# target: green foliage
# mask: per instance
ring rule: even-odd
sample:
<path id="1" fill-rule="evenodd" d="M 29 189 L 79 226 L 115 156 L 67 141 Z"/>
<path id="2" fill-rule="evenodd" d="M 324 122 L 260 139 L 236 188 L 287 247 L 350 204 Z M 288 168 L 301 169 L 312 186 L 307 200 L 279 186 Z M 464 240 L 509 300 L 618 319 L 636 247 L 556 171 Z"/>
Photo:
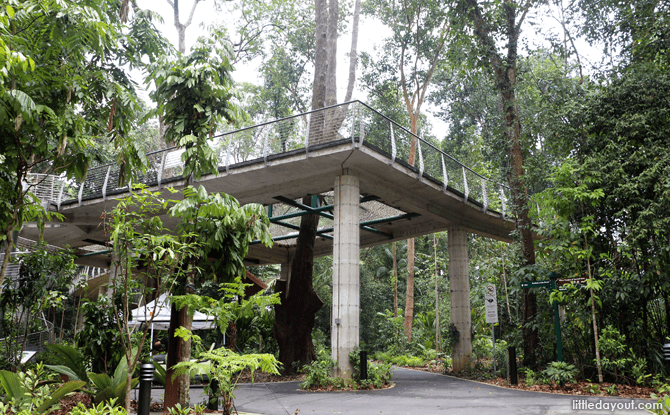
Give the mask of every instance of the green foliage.
<path id="1" fill-rule="evenodd" d="M 224 413 L 229 414 L 234 397 L 233 393 L 243 370 L 249 370 L 251 374 L 251 379 L 253 383 L 256 370 L 266 373 L 278 375 L 280 364 L 272 354 L 253 354 L 241 355 L 222 347 L 201 353 L 200 362 L 181 362 L 174 366 L 174 377 L 184 373 L 193 372 L 200 374 L 207 373 L 210 379 L 215 379 L 218 383 L 218 390 L 213 392 L 210 388 L 211 383 L 204 389 L 210 396 L 218 394 L 221 398 Z"/>
<path id="2" fill-rule="evenodd" d="M 226 43 L 218 44 L 222 39 L 208 39 L 200 37 L 189 55 L 180 55 L 175 59 L 164 58 L 151 66 L 148 80 L 154 82 L 157 88 L 150 95 L 158 104 L 157 109 L 150 111 L 148 116 L 161 116 L 167 128 L 164 136 L 167 142 L 186 148 L 181 158 L 185 162 L 184 176 L 193 175 L 198 181 L 203 173 L 218 174 L 217 156 L 208 144 L 221 121 L 232 122 L 238 118 L 238 110 L 233 104 L 234 92 L 231 74 L 233 70 L 230 60 L 230 52 Z"/>
<path id="3" fill-rule="evenodd" d="M 548 378 L 550 380 L 556 383 L 575 383 L 575 379 L 578 372 L 577 368 L 573 365 L 566 362 L 551 362 L 549 366 L 543 372 Z"/>
<path id="4" fill-rule="evenodd" d="M 19 412 L 36 413 L 41 414 L 46 413 L 63 398 L 67 394 L 84 386 L 86 382 L 80 381 L 70 381 L 55 389 L 50 386 L 55 381 L 43 381 L 45 375 L 42 364 L 38 364 L 35 369 L 16 373 L 2 370 L 0 373 L 0 383 L 5 391 L 4 404 L 10 406 L 14 412 Z"/>
<path id="5" fill-rule="evenodd" d="M 617 384 L 613 384 L 605 389 L 608 395 L 614 396 L 618 395 L 618 393 Z"/>
<path id="6" fill-rule="evenodd" d="M 81 402 L 75 407 L 72 408 L 71 415 L 125 415 L 128 413 L 121 407 L 116 405 L 116 400 L 112 399 L 111 401 L 107 402 L 102 402 L 97 405 L 90 408 L 86 408 Z"/>
<path id="7" fill-rule="evenodd" d="M 379 333 L 381 341 L 385 346 L 387 351 L 391 354 L 399 354 L 404 352 L 407 344 L 407 337 L 404 331 L 404 318 L 400 310 L 397 317 L 394 317 L 393 311 L 387 310 L 383 313 L 378 313 L 382 318 L 379 325 Z"/>
<path id="8" fill-rule="evenodd" d="M 100 296 L 97 300 L 93 301 L 86 299 L 82 299 L 80 312 L 86 316 L 82 329 L 76 334 L 76 346 L 93 372 L 98 373 L 105 373 L 112 370 L 123 357 L 123 349 L 119 338 L 120 334 L 116 325 L 116 319 L 110 297 Z"/>
<path id="9" fill-rule="evenodd" d="M 403 355 L 393 355 L 389 352 L 376 352 L 374 356 L 375 359 L 381 361 L 389 363 L 393 365 L 400 366 L 417 367 L 424 366 L 426 361 L 421 357 L 402 354 Z"/>
<path id="10" fill-rule="evenodd" d="M 84 357 L 79 351 L 73 347 L 68 345 L 50 344 L 50 345 L 45 346 L 56 354 L 62 365 L 47 365 L 45 366 L 57 372 L 68 376 L 70 380 L 81 380 L 87 383 L 89 382 L 88 374 L 86 368 Z"/>
<path id="11" fill-rule="evenodd" d="M 302 371 L 306 376 L 304 381 L 299 385 L 304 389 L 326 388 L 333 384 L 332 369 L 337 366 L 337 362 L 331 358 L 330 352 L 326 349 L 320 349 L 317 353 L 317 359 L 310 364 L 303 366 Z"/>
<path id="12" fill-rule="evenodd" d="M 527 367 L 524 367 L 519 370 L 524 374 L 524 381 L 527 387 L 528 386 L 534 386 L 537 381 L 537 374 L 531 368 Z"/>
<path id="13" fill-rule="evenodd" d="M 155 369 L 153 374 L 153 378 L 155 382 L 156 382 L 164 387 L 165 387 L 166 383 L 167 377 L 166 369 L 161 365 L 152 359 L 151 358 L 151 363 L 152 363 Z"/>
<path id="14" fill-rule="evenodd" d="M 215 316 L 217 325 L 222 333 L 225 333 L 228 328 L 230 322 L 234 322 L 244 316 L 249 316 L 258 313 L 275 304 L 279 304 L 279 293 L 268 295 L 263 295 L 263 293 L 258 293 L 250 297 L 244 299 L 244 291 L 247 284 L 241 283 L 241 278 L 237 277 L 233 283 L 225 283 L 220 285 L 220 291 L 224 295 L 218 300 L 205 296 L 201 296 L 194 294 L 182 296 L 173 296 L 173 300 L 179 308 L 186 306 L 191 311 L 197 310 L 209 315 Z M 243 298 L 243 300 L 235 301 L 239 298 Z"/>
<path id="15" fill-rule="evenodd" d="M 91 382 L 97 389 L 94 399 L 95 403 L 108 402 L 117 402 L 122 405 L 125 401 L 126 395 L 126 388 L 128 369 L 126 359 L 121 359 L 114 372 L 113 376 L 103 373 L 97 373 L 89 372 L 88 376 Z M 131 380 L 131 389 L 135 387 L 139 381 L 138 377 Z"/>
<path id="16" fill-rule="evenodd" d="M 0 178 L 0 230 L 0 240 L 4 240 L 29 217 L 28 211 L 42 209 L 29 194 L 34 189 L 21 187 L 29 173 L 64 173 L 70 178 L 82 179 L 95 155 L 97 142 L 113 140 L 121 150 L 118 159 L 123 168 L 121 173 L 130 173 L 132 167 L 139 171 L 144 160 L 127 136 L 134 125 L 140 101 L 136 93 L 137 85 L 130 80 L 126 67 L 142 67 L 167 49 L 167 43 L 152 24 L 152 14 L 140 9 L 122 19 L 118 1 L 96 0 L 83 3 L 51 0 L 12 1 L 0 10 L 0 145 L 4 154 Z M 0 275 L 1 286 L 4 275 Z"/>
<path id="17" fill-rule="evenodd" d="M 600 390 L 600 386 L 596 384 L 590 383 L 590 380 L 587 379 L 588 384 L 584 387 L 584 391 L 586 391 L 588 393 L 595 394 L 597 395 L 603 392 Z"/>
<path id="18" fill-rule="evenodd" d="M 30 252 L 19 255 L 12 260 L 16 265 L 20 265 L 18 278 L 4 280 L 4 286 L 0 294 L 0 305 L 3 316 L 8 310 L 12 329 L 5 336 L 4 346 L 8 348 L 15 348 L 18 356 L 23 350 L 24 336 L 35 329 L 31 326 L 44 311 L 59 309 L 63 307 L 67 292 L 77 272 L 77 267 L 74 262 L 74 257 L 69 250 L 50 252 L 45 243 L 40 242 Z M 11 357 L 11 362 L 17 361 Z"/>

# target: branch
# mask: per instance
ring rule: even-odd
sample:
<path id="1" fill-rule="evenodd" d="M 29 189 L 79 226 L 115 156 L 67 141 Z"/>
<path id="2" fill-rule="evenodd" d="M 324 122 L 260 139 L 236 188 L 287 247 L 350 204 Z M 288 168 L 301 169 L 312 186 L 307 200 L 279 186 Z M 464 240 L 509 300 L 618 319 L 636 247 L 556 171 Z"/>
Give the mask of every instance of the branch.
<path id="1" fill-rule="evenodd" d="M 344 102 L 349 102 L 352 96 L 356 77 L 356 66 L 358 58 L 357 50 L 357 46 L 359 22 L 359 17 L 361 4 L 361 0 L 356 0 L 354 11 L 352 31 L 352 40 L 350 54 L 349 77 Z"/>
<path id="2" fill-rule="evenodd" d="M 523 10 L 522 15 L 517 24 L 515 29 L 516 33 L 519 33 L 520 31 L 521 26 L 529 10 L 531 2 L 531 0 L 526 0 L 526 2 L 523 8 Z"/>
<path id="3" fill-rule="evenodd" d="M 198 3 L 203 0 L 194 0 L 194 2 L 191 9 L 189 17 L 187 21 L 184 26 L 184 27 L 188 27 L 192 22 L 193 16 Z"/>

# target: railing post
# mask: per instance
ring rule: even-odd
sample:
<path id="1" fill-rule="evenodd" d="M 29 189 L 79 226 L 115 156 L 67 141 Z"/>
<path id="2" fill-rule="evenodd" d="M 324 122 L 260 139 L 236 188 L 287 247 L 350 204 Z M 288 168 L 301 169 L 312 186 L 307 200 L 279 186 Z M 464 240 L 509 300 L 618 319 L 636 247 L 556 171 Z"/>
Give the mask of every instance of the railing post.
<path id="1" fill-rule="evenodd" d="M 162 182 L 162 177 L 166 161 L 168 150 L 166 150 L 162 152 L 162 154 L 161 161 L 157 177 L 158 184 L 159 190 Z"/>
<path id="2" fill-rule="evenodd" d="M 85 184 L 86 180 L 84 178 L 84 180 L 81 184 L 78 194 L 78 203 L 80 207 L 82 202 L 82 197 Z"/>
<path id="3" fill-rule="evenodd" d="M 487 212 L 488 208 L 488 197 L 486 189 L 486 182 L 484 178 L 482 178 L 484 177 L 480 178 L 481 182 L 483 199 L 483 212 Z"/>
<path id="4" fill-rule="evenodd" d="M 111 170 L 111 163 L 108 167 L 106 175 L 104 181 L 102 189 L 102 196 L 103 200 L 106 200 L 106 190 Z"/>
<path id="5" fill-rule="evenodd" d="M 505 219 L 506 219 L 506 199 L 504 193 L 504 189 L 502 185 L 501 184 L 500 189 L 501 206 L 502 214 L 502 218 Z"/>
<path id="6" fill-rule="evenodd" d="M 421 140 L 417 138 L 417 145 L 419 161 L 419 174 L 417 179 L 421 179 L 423 175 L 424 169 L 424 164 L 421 147 Z"/>
<path id="7" fill-rule="evenodd" d="M 263 157 L 265 166 L 267 167 L 268 163 L 267 161 L 268 149 L 268 137 L 269 135 L 267 131 L 265 129 L 264 132 L 264 138 L 263 143 L 264 141 L 263 148 Z"/>
<path id="8" fill-rule="evenodd" d="M 442 175 L 443 173 L 443 191 L 446 192 L 448 185 L 448 177 L 445 164 L 444 156 L 441 152 Z"/>
<path id="9" fill-rule="evenodd" d="M 465 168 L 466 167 L 462 166 L 462 171 L 464 182 L 464 203 L 467 203 L 468 198 L 469 194 L 469 190 Z"/>
<path id="10" fill-rule="evenodd" d="M 232 144 L 232 139 L 233 137 L 231 136 L 229 143 L 227 147 L 226 160 L 225 165 L 227 175 L 229 172 L 229 162 Z"/>
<path id="11" fill-rule="evenodd" d="M 307 128 L 305 136 L 305 140 L 304 144 L 305 148 L 306 156 L 309 157 L 309 142 L 310 136 L 309 138 L 311 126 L 311 120 L 313 113 L 310 113 L 308 116 Z"/>
<path id="12" fill-rule="evenodd" d="M 65 181 L 61 181 L 61 187 L 59 193 L 59 195 L 57 201 L 57 207 L 58 211 L 60 211 L 62 200 L 63 193 L 65 184 Z"/>
<path id="13" fill-rule="evenodd" d="M 394 134 L 393 124 L 390 120 L 389 122 L 390 130 L 391 143 L 392 157 L 392 161 L 391 166 L 395 163 L 397 152 L 396 144 Z"/>
<path id="14" fill-rule="evenodd" d="M 358 148 L 360 148 L 361 147 L 364 140 L 365 134 L 364 124 L 362 118 L 361 111 L 361 107 L 359 104 L 357 107 L 358 118 L 359 120 L 359 137 Z"/>

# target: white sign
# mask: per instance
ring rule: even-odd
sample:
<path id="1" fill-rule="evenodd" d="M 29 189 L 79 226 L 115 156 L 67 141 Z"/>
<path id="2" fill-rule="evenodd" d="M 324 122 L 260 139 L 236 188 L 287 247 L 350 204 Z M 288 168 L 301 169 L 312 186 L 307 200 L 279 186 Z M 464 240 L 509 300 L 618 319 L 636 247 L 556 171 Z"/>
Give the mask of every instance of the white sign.
<path id="1" fill-rule="evenodd" d="M 486 323 L 491 324 L 498 323 L 498 312 L 497 305 L 496 286 L 493 284 L 487 284 L 485 288 L 485 301 Z"/>

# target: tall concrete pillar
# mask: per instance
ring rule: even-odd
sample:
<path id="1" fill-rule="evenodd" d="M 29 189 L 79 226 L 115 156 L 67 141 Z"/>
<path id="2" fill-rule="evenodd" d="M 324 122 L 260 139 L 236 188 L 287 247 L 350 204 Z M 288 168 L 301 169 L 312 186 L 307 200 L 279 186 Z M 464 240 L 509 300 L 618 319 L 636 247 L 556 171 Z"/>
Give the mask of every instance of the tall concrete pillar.
<path id="1" fill-rule="evenodd" d="M 472 351 L 470 294 L 469 281 L 469 264 L 467 240 L 467 233 L 464 227 L 457 226 L 451 226 L 448 230 L 449 273 L 451 302 L 451 322 L 457 327 L 459 334 L 458 342 L 453 347 L 452 353 L 453 371 L 461 371 L 467 368 Z"/>
<path id="2" fill-rule="evenodd" d="M 333 305 L 331 321 L 331 334 L 332 356 L 338 364 L 335 375 L 350 378 L 354 369 L 349 360 L 349 353 L 355 349 L 359 344 L 360 285 L 359 270 L 360 254 L 359 219 L 359 181 L 357 177 L 349 175 L 336 177 L 334 189 L 334 236 L 333 263 Z"/>

